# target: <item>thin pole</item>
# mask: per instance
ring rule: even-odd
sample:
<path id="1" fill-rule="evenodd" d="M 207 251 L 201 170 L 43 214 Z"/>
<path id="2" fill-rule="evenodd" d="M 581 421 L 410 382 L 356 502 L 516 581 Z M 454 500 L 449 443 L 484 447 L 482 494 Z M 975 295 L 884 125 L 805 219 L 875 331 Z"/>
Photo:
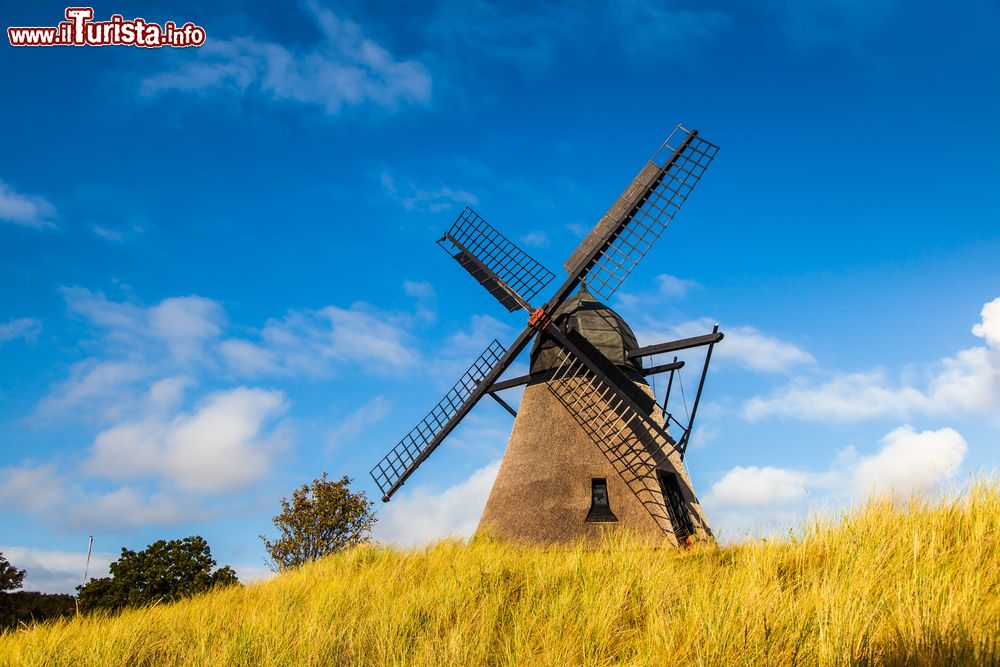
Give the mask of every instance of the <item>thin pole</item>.
<path id="1" fill-rule="evenodd" d="M 682 460 L 687 447 L 690 437 L 705 381 L 715 343 L 710 343 L 707 349 L 706 356 L 698 388 L 689 418 L 688 427 L 683 440 L 683 445 L 681 448 L 681 454 Z M 718 333 L 719 325 L 717 322 L 713 329 L 713 334 Z"/>
<path id="2" fill-rule="evenodd" d="M 87 578 L 89 571 L 89 565 L 91 560 L 93 541 L 93 536 L 90 534 L 88 544 L 88 550 L 84 574 L 81 583 L 81 588 L 86 585 Z M 76 614 L 79 615 L 79 606 L 78 595 L 75 600 Z"/>
<path id="3" fill-rule="evenodd" d="M 81 586 L 86 585 L 87 578 L 89 571 L 89 566 L 91 559 L 93 542 L 93 538 L 92 534 L 89 538 L 88 549 L 85 570 Z"/>
<path id="4" fill-rule="evenodd" d="M 672 368 L 670 372 L 666 393 L 663 404 L 663 409 L 666 413 L 675 372 L 676 369 Z M 675 354 L 673 362 L 674 363 L 678 362 L 678 358 Z"/>

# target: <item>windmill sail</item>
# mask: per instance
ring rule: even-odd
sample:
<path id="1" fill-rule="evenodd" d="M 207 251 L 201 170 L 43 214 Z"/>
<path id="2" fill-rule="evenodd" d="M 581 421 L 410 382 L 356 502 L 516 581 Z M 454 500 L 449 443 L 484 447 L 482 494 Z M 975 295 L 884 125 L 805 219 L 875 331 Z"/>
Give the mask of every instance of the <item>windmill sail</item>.
<path id="1" fill-rule="evenodd" d="M 679 540 L 681 519 L 698 524 L 698 529 L 711 534 L 699 512 L 674 511 L 669 503 L 663 503 L 663 490 L 655 480 L 671 479 L 678 501 L 689 507 L 697 503 L 697 499 L 685 475 L 680 474 L 670 456 L 677 451 L 675 441 L 655 419 L 657 407 L 651 395 L 643 391 L 609 361 L 580 334 L 571 330 L 565 334 L 570 346 L 561 348 L 561 362 L 547 385 L 549 389 L 603 454 L 631 491 L 663 531 L 673 533 Z M 667 477 L 658 474 L 658 470 L 667 471 Z M 689 534 L 696 532 L 693 525 Z"/>
<path id="2" fill-rule="evenodd" d="M 499 375 L 509 364 L 510 353 L 497 340 L 491 343 L 432 410 L 369 472 L 382 492 L 384 502 L 390 497 L 431 453 L 487 391 Z"/>
<path id="3" fill-rule="evenodd" d="M 679 125 L 564 264 L 566 271 L 586 282 L 590 290 L 605 299 L 609 299 L 659 237 L 687 198 L 718 151 L 717 146 L 701 138 L 695 130 L 689 131 Z"/>
<path id="4" fill-rule="evenodd" d="M 560 340 L 560 362 L 548 383 L 549 388 L 573 415 L 588 434 L 597 439 L 625 440 L 646 450 L 656 463 L 663 463 L 667 457 L 666 452 L 674 450 L 676 443 L 666 430 L 651 417 L 656 407 L 654 398 L 643 391 L 578 332 L 571 330 L 555 337 Z M 648 433 L 644 438 L 636 438 L 634 434 L 639 432 Z M 551 336 L 558 329 L 553 326 L 547 329 Z"/>
<path id="5" fill-rule="evenodd" d="M 472 209 L 466 207 L 452 226 L 437 243 L 446 251 L 499 301 L 510 313 L 522 307 L 529 310 L 528 302 L 553 279 L 554 274 L 535 260 L 491 226 Z"/>

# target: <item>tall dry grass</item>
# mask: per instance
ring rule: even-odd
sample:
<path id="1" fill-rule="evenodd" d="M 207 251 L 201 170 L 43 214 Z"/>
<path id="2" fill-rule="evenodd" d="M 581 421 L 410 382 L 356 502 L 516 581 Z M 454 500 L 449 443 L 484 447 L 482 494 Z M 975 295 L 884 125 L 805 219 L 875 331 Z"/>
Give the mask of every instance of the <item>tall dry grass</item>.
<path id="1" fill-rule="evenodd" d="M 0 663 L 19 665 L 577 665 L 943 665 L 1000 664 L 1000 484 L 990 480 L 949 501 L 874 501 L 835 521 L 817 521 L 792 538 L 724 547 L 702 546 L 681 552 L 648 549 L 625 537 L 610 538 L 598 548 L 525 548 L 489 540 L 451 541 L 413 552 L 365 546 L 261 583 L 111 617 L 76 618 L 0 636 Z"/>

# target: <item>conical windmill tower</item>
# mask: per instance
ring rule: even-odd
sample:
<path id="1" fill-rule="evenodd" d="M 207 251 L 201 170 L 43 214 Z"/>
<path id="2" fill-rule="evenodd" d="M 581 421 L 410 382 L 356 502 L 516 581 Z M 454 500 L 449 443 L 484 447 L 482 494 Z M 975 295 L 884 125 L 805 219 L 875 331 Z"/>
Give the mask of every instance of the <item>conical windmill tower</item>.
<path id="1" fill-rule="evenodd" d="M 563 362 L 558 343 L 544 335 L 537 337 L 531 355 L 530 372 L 503 460 L 480 522 L 480 529 L 502 537 L 541 544 L 594 536 L 609 528 L 626 527 L 631 531 L 653 539 L 666 538 L 676 544 L 712 536 L 682 461 L 681 453 L 665 447 L 665 458 L 654 457 L 635 441 L 642 437 L 656 443 L 657 431 L 637 425 L 626 429 L 620 418 L 595 396 L 589 385 L 569 374 L 559 395 L 547 386 Z M 565 333 L 572 331 L 584 338 L 617 367 L 645 398 L 652 398 L 638 355 L 641 349 L 628 325 L 612 310 L 598 301 L 585 287 L 564 303 L 552 320 Z M 663 410 L 646 400 L 645 406 L 653 423 L 664 425 Z M 670 365 L 675 372 L 682 361 Z"/>
<path id="2" fill-rule="evenodd" d="M 609 528 L 623 528 L 676 545 L 712 536 L 683 463 L 714 345 L 724 336 L 717 328 L 707 335 L 640 348 L 629 326 L 599 299 L 608 300 L 661 234 L 707 168 L 719 148 L 679 125 L 565 263 L 568 278 L 543 307 L 533 308 L 529 302 L 554 276 L 467 207 L 438 243 L 510 311 L 522 308 L 530 314 L 527 327 L 507 349 L 494 340 L 431 412 L 370 471 L 387 502 L 482 397 L 489 395 L 516 417 L 511 437 L 479 527 L 504 538 L 543 544 L 591 536 Z M 643 359 L 700 346 L 707 348 L 697 392 L 685 425 L 668 411 L 670 389 L 683 361 L 643 367 Z M 499 378 L 534 338 L 529 375 L 505 380 Z M 662 409 L 644 378 L 663 373 L 670 373 Z M 526 384 L 519 409 L 515 411 L 497 392 Z M 678 440 L 667 430 L 672 424 L 680 430 Z"/>

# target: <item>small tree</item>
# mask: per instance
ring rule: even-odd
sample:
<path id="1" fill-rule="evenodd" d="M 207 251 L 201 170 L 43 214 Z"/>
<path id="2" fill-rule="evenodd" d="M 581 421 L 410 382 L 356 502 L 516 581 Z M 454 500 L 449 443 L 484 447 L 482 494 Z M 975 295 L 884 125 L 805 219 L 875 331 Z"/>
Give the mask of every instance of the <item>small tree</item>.
<path id="1" fill-rule="evenodd" d="M 206 540 L 199 536 L 192 536 L 179 540 L 160 540 L 137 552 L 123 548 L 120 558 L 110 565 L 111 577 L 94 579 L 77 588 L 81 611 L 100 609 L 113 611 L 163 601 L 170 601 L 207 591 L 217 586 L 239 584 L 234 571 L 228 565 L 212 572 L 216 564 Z"/>
<path id="2" fill-rule="evenodd" d="M 362 491 L 352 493 L 349 487 L 351 479 L 345 475 L 338 481 L 328 481 L 325 471 L 321 478 L 313 480 L 311 485 L 304 484 L 293 492 L 291 501 L 281 498 L 282 512 L 272 519 L 279 532 L 278 538 L 273 541 L 264 536 L 260 536 L 271 559 L 270 568 L 276 571 L 289 569 L 367 541 L 376 518 L 372 509 L 373 504 Z"/>
<path id="3" fill-rule="evenodd" d="M 0 552 L 0 593 L 4 593 L 14 591 L 20 588 L 27 571 L 18 569 L 12 564 Z"/>

